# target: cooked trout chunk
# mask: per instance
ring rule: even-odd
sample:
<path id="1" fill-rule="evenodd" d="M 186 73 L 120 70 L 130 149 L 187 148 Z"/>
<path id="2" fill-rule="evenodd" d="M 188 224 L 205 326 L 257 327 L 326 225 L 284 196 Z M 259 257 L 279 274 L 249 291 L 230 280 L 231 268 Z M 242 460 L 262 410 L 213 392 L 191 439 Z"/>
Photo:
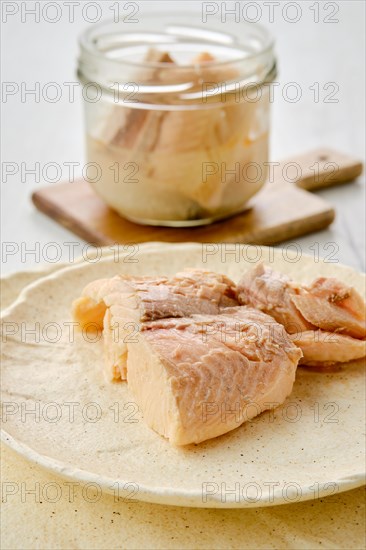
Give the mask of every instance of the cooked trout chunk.
<path id="1" fill-rule="evenodd" d="M 108 120 L 108 124 L 105 132 L 105 136 L 110 135 L 113 128 L 115 133 L 111 137 L 110 142 L 113 146 L 124 147 L 134 150 L 139 149 L 149 150 L 154 144 L 155 138 L 158 134 L 163 114 L 159 112 L 145 109 L 127 108 L 122 109 L 114 106 L 112 115 Z M 173 64 L 174 62 L 170 55 L 166 52 L 160 52 L 152 47 L 147 53 L 144 59 L 144 63 L 164 63 Z M 159 68 L 145 68 L 143 74 L 138 75 L 137 80 L 143 79 L 145 82 L 154 81 L 159 78 Z"/>
<path id="2" fill-rule="evenodd" d="M 294 335 L 292 339 L 302 350 L 304 355 L 302 363 L 311 365 L 328 364 L 348 361 L 360 358 L 365 355 L 365 344 L 363 340 L 366 336 L 366 329 L 365 320 L 366 314 L 364 300 L 355 289 L 334 278 L 319 277 L 309 285 L 299 285 L 283 275 L 275 272 L 261 264 L 243 276 L 238 285 L 238 299 L 239 303 L 257 307 L 270 315 L 279 322 L 283 324 L 288 333 Z"/>
<path id="3" fill-rule="evenodd" d="M 200 442 L 226 433 L 269 408 L 283 403 L 292 390 L 297 366 L 302 353 L 291 341 L 281 325 L 260 311 L 244 307 L 232 307 L 217 315 L 193 315 L 188 318 L 164 319 L 142 323 L 136 342 L 127 344 L 127 378 L 129 386 L 141 410 L 148 425 L 175 445 L 183 445 Z"/>
<path id="4" fill-rule="evenodd" d="M 310 366 L 325 366 L 337 363 L 347 362 L 359 359 L 364 357 L 366 353 L 366 341 L 353 338 L 347 335 L 319 330 L 314 331 L 306 331 L 293 335 L 292 340 L 296 345 L 300 347 L 304 355 L 303 359 L 300 359 L 300 363 L 305 363 Z"/>
<path id="5" fill-rule="evenodd" d="M 320 328 L 326 331 L 343 333 L 356 338 L 366 338 L 365 305 L 361 296 L 352 288 L 333 278 L 318 278 L 309 286 L 304 288 L 301 294 L 292 298 L 295 305 L 307 321 Z"/>
<path id="6" fill-rule="evenodd" d="M 126 346 L 141 322 L 171 317 L 186 317 L 195 313 L 218 314 L 222 308 L 238 305 L 235 296 L 236 291 L 234 283 L 226 276 L 198 269 L 187 269 L 171 278 L 163 277 L 139 277 L 117 276 L 110 279 L 103 279 L 95 281 L 86 286 L 81 297 L 73 303 L 73 318 L 83 329 L 91 324 L 104 331 L 105 364 L 107 376 L 113 379 L 126 378 Z"/>
<path id="7" fill-rule="evenodd" d="M 315 328 L 301 314 L 294 304 L 292 298 L 296 295 L 297 291 L 292 282 L 286 275 L 273 271 L 263 264 L 258 264 L 255 268 L 246 273 L 241 279 L 238 285 L 238 300 L 240 304 L 247 304 L 264 312 L 272 316 L 275 320 L 283 325 L 288 333 L 292 333 Z"/>

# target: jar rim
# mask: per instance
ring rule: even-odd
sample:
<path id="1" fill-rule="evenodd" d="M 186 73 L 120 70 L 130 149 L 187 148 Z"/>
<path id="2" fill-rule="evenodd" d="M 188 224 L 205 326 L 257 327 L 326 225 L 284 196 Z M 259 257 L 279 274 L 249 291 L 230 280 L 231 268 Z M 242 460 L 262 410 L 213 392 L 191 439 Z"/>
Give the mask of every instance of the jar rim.
<path id="1" fill-rule="evenodd" d="M 130 61 L 126 59 L 112 59 L 105 55 L 105 53 L 98 48 L 96 42 L 96 33 L 112 24 L 117 25 L 123 23 L 123 20 L 114 21 L 112 17 L 97 23 L 81 34 L 78 41 L 81 50 L 103 61 L 107 60 L 118 66 L 127 66 L 137 68 L 162 68 L 169 70 L 168 64 L 163 62 L 140 62 Z M 246 54 L 241 57 L 220 61 L 210 61 L 210 67 L 224 67 L 228 65 L 238 64 L 252 60 L 259 56 L 270 52 L 274 48 L 275 39 L 266 27 L 258 23 L 243 21 L 239 26 L 253 29 L 254 28 L 261 33 L 265 43 L 263 47 L 257 51 L 251 54 Z M 176 71 L 184 71 L 188 69 L 196 67 L 198 63 L 190 63 L 186 64 L 175 64 L 170 68 Z M 165 12 L 145 12 L 146 18 L 160 20 L 168 15 Z M 189 11 L 178 11 L 168 16 L 171 18 L 188 17 L 192 15 Z M 243 45 L 234 40 L 236 50 L 242 49 L 244 55 L 245 49 L 240 47 Z M 201 31 L 203 28 L 192 24 L 191 27 Z M 202 45 L 211 43 L 208 41 L 202 41 Z M 233 36 L 226 32 L 222 35 Z M 220 20 L 215 18 L 217 23 Z"/>
<path id="2" fill-rule="evenodd" d="M 144 12 L 139 28 L 128 29 L 122 20 L 116 22 L 112 19 L 101 22 L 84 32 L 79 38 L 80 52 L 78 67 L 78 76 L 81 83 L 94 82 L 112 96 L 111 89 L 116 86 L 118 99 L 127 97 L 131 84 L 135 85 L 135 96 L 139 98 L 137 103 L 160 104 L 165 102 L 185 105 L 197 101 L 198 97 L 213 103 L 219 100 L 223 93 L 222 88 L 214 92 L 210 85 L 228 85 L 228 93 L 232 93 L 232 88 L 241 89 L 253 86 L 261 86 L 273 81 L 276 75 L 276 59 L 274 53 L 274 39 L 269 31 L 258 23 L 243 22 L 237 27 L 230 26 L 223 31 L 222 21 L 217 17 L 206 26 L 192 24 L 192 13 L 179 11 L 172 14 L 157 12 Z M 150 49 L 169 54 L 176 62 L 141 61 Z M 200 61 L 184 63 L 184 59 L 193 59 L 204 53 L 210 53 L 214 59 L 208 62 Z M 150 23 L 153 18 L 155 27 Z"/>

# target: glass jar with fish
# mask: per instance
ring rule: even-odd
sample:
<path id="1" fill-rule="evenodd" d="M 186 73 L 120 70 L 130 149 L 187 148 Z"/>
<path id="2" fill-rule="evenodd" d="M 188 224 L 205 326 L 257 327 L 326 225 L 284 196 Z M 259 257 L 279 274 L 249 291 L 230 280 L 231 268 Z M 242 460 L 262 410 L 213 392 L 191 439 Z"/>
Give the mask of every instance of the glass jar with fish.
<path id="1" fill-rule="evenodd" d="M 109 206 L 131 221 L 144 224 L 174 226 L 191 226 L 208 224 L 243 211 L 248 201 L 264 184 L 267 176 L 269 124 L 269 85 L 277 73 L 272 39 L 266 30 L 257 24 L 241 23 L 238 27 L 225 25 L 219 20 L 196 26 L 190 14 L 142 14 L 135 26 L 129 28 L 123 21 L 102 23 L 94 26 L 81 36 L 78 74 L 83 86 L 86 127 L 87 161 L 97 166 L 96 175 L 88 181 Z"/>

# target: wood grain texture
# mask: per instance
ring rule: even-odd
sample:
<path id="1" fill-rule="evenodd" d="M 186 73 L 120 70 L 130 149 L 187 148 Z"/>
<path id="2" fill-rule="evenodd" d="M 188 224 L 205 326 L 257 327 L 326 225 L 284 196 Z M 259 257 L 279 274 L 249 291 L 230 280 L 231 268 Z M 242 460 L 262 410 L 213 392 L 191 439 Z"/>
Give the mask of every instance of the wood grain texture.
<path id="1" fill-rule="evenodd" d="M 326 227 L 333 221 L 335 214 L 333 208 L 322 199 L 304 190 L 325 187 L 346 181 L 355 177 L 362 171 L 362 164 L 347 156 L 325 149 L 321 149 L 279 163 L 274 167 L 272 180 L 251 200 L 246 211 L 229 219 L 206 226 L 187 228 L 154 227 L 135 224 L 123 218 L 105 204 L 84 180 L 51 186 L 35 192 L 32 199 L 37 208 L 88 242 L 98 245 L 107 245 L 115 243 L 134 243 L 152 241 L 180 242 L 184 241 L 201 242 L 237 242 L 255 244 L 276 244 Z"/>
<path id="2" fill-rule="evenodd" d="M 277 190 L 264 189 L 253 201 L 248 211 L 224 221 L 207 226 L 192 228 L 172 228 L 137 225 L 121 217 L 111 209 L 96 195 L 87 182 L 79 181 L 73 183 L 61 184 L 38 191 L 33 194 L 33 201 L 37 208 L 88 242 L 103 246 L 115 243 L 130 243 L 154 241 L 180 242 L 184 241 L 201 242 L 242 242 L 260 244 L 273 244 L 324 228 L 334 220 L 334 210 L 321 199 L 305 191 L 289 186 L 281 187 Z"/>

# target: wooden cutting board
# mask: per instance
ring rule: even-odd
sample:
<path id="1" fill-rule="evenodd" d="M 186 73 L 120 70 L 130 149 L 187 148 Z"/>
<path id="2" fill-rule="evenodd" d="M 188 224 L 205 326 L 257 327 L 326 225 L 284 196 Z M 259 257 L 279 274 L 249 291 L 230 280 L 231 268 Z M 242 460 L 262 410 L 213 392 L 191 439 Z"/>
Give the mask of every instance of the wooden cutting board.
<path id="1" fill-rule="evenodd" d="M 324 200 L 309 191 L 353 180 L 362 173 L 363 166 L 361 162 L 346 155 L 327 149 L 319 149 L 301 156 L 283 161 L 273 168 L 270 180 L 250 202 L 246 211 L 238 215 L 211 225 L 191 228 L 175 228 L 144 226 L 127 221 L 107 206 L 84 180 L 53 185 L 36 191 L 32 196 L 33 202 L 37 208 L 86 241 L 100 246 L 118 243 L 136 243 L 150 241 L 179 242 L 183 241 L 261 244 L 274 244 L 325 228 L 333 221 L 335 214 L 334 209 Z"/>

